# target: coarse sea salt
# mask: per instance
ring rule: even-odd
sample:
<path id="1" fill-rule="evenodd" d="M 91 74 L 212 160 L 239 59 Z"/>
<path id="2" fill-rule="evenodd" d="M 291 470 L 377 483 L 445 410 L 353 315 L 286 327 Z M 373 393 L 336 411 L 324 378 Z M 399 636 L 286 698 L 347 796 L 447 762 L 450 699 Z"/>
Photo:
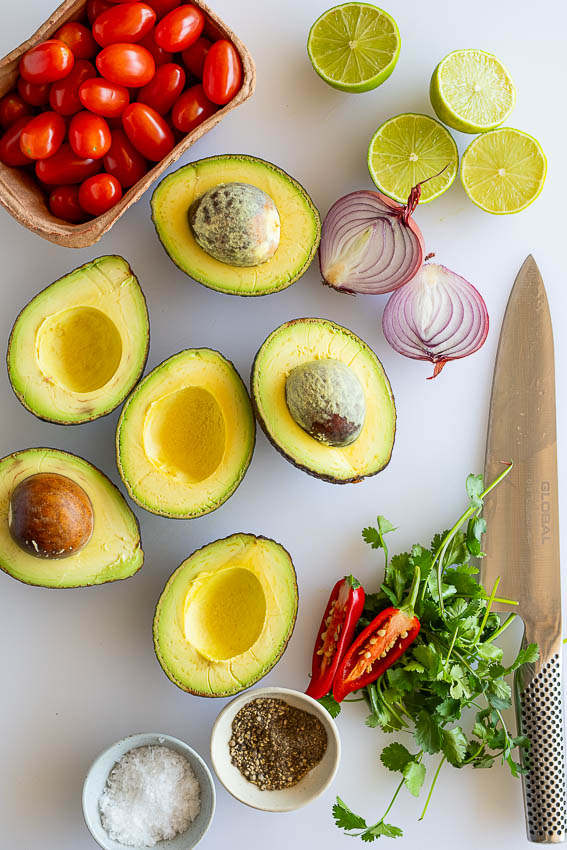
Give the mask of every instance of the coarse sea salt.
<path id="1" fill-rule="evenodd" d="M 125 845 L 151 847 L 161 840 L 171 839 L 185 831 L 200 811 L 200 786 L 187 759 L 179 753 L 166 746 L 143 746 L 129 751 L 115 764 L 108 777 L 99 802 L 102 825 L 111 838 Z"/>

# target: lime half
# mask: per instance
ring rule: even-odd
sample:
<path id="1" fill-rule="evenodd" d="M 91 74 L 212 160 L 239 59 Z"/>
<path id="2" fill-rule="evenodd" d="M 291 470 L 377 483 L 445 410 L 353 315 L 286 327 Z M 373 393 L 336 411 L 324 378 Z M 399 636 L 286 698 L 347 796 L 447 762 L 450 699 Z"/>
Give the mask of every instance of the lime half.
<path id="1" fill-rule="evenodd" d="M 312 26 L 308 37 L 307 48 L 310 60 L 317 74 L 331 86 L 342 91 L 358 93 L 368 91 L 377 87 L 389 77 L 395 67 L 400 51 L 400 35 L 396 22 L 389 14 L 371 4 L 354 2 L 333 7 L 322 14 Z"/>
<path id="2" fill-rule="evenodd" d="M 368 167 L 373 181 L 379 190 L 400 203 L 406 203 L 411 190 L 416 184 L 431 178 L 423 184 L 421 192 L 421 203 L 431 201 L 447 190 L 454 180 L 458 169 L 458 152 L 456 144 L 449 131 L 435 119 L 423 114 L 408 113 L 393 117 L 380 126 L 371 140 L 368 153 Z"/>
<path id="3" fill-rule="evenodd" d="M 430 97 L 433 108 L 441 121 L 451 127 L 465 133 L 478 133 L 496 128 L 506 120 L 515 105 L 516 92 L 511 76 L 503 64 L 493 55 L 477 49 L 465 49 L 452 52 L 439 63 L 432 76 L 430 87 Z"/>
<path id="4" fill-rule="evenodd" d="M 540 193 L 545 181 L 547 166 L 545 154 L 537 140 L 525 133 L 511 128 L 500 128 L 481 135 L 473 140 L 463 155 L 461 166 L 461 178 L 464 189 L 472 201 L 483 210 L 495 214 L 506 214 L 519 212 L 531 204 Z"/>

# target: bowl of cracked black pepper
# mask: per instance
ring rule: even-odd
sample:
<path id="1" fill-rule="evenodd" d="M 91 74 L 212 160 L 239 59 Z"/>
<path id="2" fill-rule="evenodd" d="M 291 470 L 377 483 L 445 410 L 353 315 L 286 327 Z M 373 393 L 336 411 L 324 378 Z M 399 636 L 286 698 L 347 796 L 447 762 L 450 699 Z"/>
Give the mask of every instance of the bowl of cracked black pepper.
<path id="1" fill-rule="evenodd" d="M 213 766 L 219 780 L 234 797 L 252 807 L 271 812 L 285 812 L 300 808 L 320 796 L 333 780 L 339 764 L 341 747 L 336 725 L 326 710 L 315 700 L 303 693 L 286 688 L 267 687 L 254 689 L 232 700 L 220 713 L 214 725 L 211 736 L 211 755 Z"/>

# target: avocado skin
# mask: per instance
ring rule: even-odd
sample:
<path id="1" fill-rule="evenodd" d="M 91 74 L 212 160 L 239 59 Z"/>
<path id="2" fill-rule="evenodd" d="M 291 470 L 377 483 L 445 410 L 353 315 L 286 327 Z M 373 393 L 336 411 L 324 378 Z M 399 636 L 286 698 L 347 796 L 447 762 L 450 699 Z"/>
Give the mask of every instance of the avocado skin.
<path id="1" fill-rule="evenodd" d="M 265 673 L 260 672 L 255 678 L 249 681 L 242 691 L 247 690 L 271 671 L 281 658 L 286 649 L 294 631 L 297 619 L 298 601 L 298 592 L 297 573 L 290 554 L 286 548 L 272 539 L 263 535 L 257 535 L 250 532 L 236 532 L 213 542 L 220 543 L 228 540 L 236 534 L 240 534 L 271 543 L 275 543 L 285 551 L 289 558 L 293 572 L 296 602 L 294 616 L 288 634 L 279 654 Z M 167 669 L 160 659 L 159 646 L 157 636 L 157 627 L 159 623 L 158 608 L 161 597 L 177 571 L 175 570 L 168 580 L 155 606 L 152 631 L 155 654 L 161 669 L 170 681 L 182 690 L 195 696 L 214 699 L 232 695 L 233 691 L 226 694 L 221 693 L 215 694 L 203 692 L 189 688 L 183 684 Z M 194 555 L 211 545 L 205 544 L 191 554 Z"/>
<path id="2" fill-rule="evenodd" d="M 321 474 L 316 472 L 297 461 L 284 451 L 271 436 L 256 403 L 255 394 L 253 391 L 253 379 L 256 363 L 264 342 L 271 336 L 271 332 L 259 347 L 252 364 L 250 378 L 250 384 L 251 390 L 250 395 L 255 415 L 259 424 L 268 440 L 278 453 L 294 466 L 315 478 L 329 483 L 338 484 L 343 484 L 358 483 L 377 474 L 385 469 L 390 462 L 395 440 L 395 432 L 390 454 L 383 466 L 373 472 L 363 476 L 356 476 L 351 478 L 339 479 L 331 475 Z M 290 327 L 298 323 L 305 321 L 306 317 L 291 320 L 283 324 L 282 327 Z M 324 319 L 311 318 L 311 321 L 329 321 Z M 392 393 L 392 402 L 395 411 L 395 400 Z"/>
<path id="3" fill-rule="evenodd" d="M 73 422 L 57 420 L 38 413 L 26 403 L 21 392 L 14 385 L 9 369 L 7 368 L 9 382 L 14 393 L 24 408 L 40 420 L 50 423 L 67 426 L 81 425 L 107 416 L 123 403 L 127 396 L 132 392 L 142 376 L 146 366 L 149 353 L 150 338 L 149 322 L 144 356 L 134 385 L 128 390 L 104 413 L 87 417 Z M 53 283 L 57 283 L 61 278 L 57 278 L 37 293 L 23 306 L 15 320 L 10 333 L 5 359 L 7 367 L 12 343 L 12 339 L 16 325 L 22 314 L 32 301 L 45 292 Z M 95 262 L 91 260 L 71 270 L 61 277 L 65 277 L 86 268 Z M 126 265 L 134 278 L 138 280 L 137 276 L 130 265 L 121 255 L 112 254 L 103 256 L 114 257 L 123 261 Z M 141 287 L 139 287 L 145 308 L 148 316 L 147 301 L 145 295 Z"/>
<path id="4" fill-rule="evenodd" d="M 5 568 L 0 560 L 0 570 L 13 579 L 23 584 L 34 587 L 43 587 L 44 589 L 57 591 L 66 590 L 75 590 L 86 587 L 91 587 L 98 586 L 93 583 L 89 583 L 63 586 L 59 587 L 47 585 L 38 585 L 38 584 L 13 575 Z M 19 455 L 24 454 L 31 449 L 41 451 L 49 452 L 54 451 L 60 454 L 81 459 L 78 455 L 59 449 L 42 446 L 36 446 L 21 450 L 12 453 L 1 460 L 8 458 L 17 458 Z M 142 561 L 137 569 L 129 575 L 122 578 L 108 580 L 102 584 L 110 584 L 114 582 L 126 580 L 134 575 L 142 568 L 144 561 L 144 554 L 142 549 L 139 550 L 142 552 Z M 89 461 L 88 463 L 116 490 L 120 492 L 116 486 L 105 473 Z M 140 538 L 140 524 L 138 519 L 134 512 L 130 511 L 133 518 Z"/>

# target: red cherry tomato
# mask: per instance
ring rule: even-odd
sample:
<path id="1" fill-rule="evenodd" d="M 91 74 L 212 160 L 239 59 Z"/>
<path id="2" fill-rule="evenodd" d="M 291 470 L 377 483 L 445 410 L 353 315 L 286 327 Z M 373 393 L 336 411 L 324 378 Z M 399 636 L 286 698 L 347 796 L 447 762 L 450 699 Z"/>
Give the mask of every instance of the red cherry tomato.
<path id="1" fill-rule="evenodd" d="M 139 91 L 137 100 L 150 106 L 162 115 L 168 113 L 182 92 L 185 85 L 186 75 L 184 70 L 179 65 L 172 63 L 163 65 L 157 68 L 153 79 Z"/>
<path id="2" fill-rule="evenodd" d="M 181 4 L 181 0 L 147 0 L 148 4 L 156 11 L 158 21 L 159 20 Z"/>
<path id="3" fill-rule="evenodd" d="M 0 138 L 0 161 L 6 165 L 12 167 L 26 165 L 33 161 L 23 153 L 20 146 L 20 140 L 22 132 L 30 120 L 29 116 L 20 117 Z"/>
<path id="4" fill-rule="evenodd" d="M 146 85 L 152 78 L 155 72 L 155 62 L 150 52 L 139 44 L 117 43 L 105 47 L 98 55 L 96 61 L 97 69 L 101 75 L 112 82 L 129 87 L 137 87 Z"/>
<path id="5" fill-rule="evenodd" d="M 136 42 L 149 33 L 156 21 L 156 13 L 151 7 L 141 2 L 128 2 L 120 5 L 116 5 L 104 12 L 94 21 L 92 30 L 94 38 L 103 48 L 113 43 Z"/>
<path id="6" fill-rule="evenodd" d="M 87 16 L 90 24 L 92 25 L 97 17 L 105 11 L 111 8 L 113 4 L 107 0 L 88 0 L 87 5 Z"/>
<path id="7" fill-rule="evenodd" d="M 205 19 L 201 10 L 193 5 L 187 4 L 176 8 L 165 16 L 156 26 L 155 37 L 157 44 L 165 50 L 172 52 L 183 51 L 194 43 L 199 37 L 204 27 Z"/>
<path id="8" fill-rule="evenodd" d="M 29 83 L 20 76 L 17 82 L 18 93 L 25 102 L 33 106 L 41 106 L 46 105 L 49 101 L 50 83 L 40 84 Z"/>
<path id="9" fill-rule="evenodd" d="M 82 109 L 82 104 L 79 98 L 79 90 L 84 81 L 97 75 L 93 64 L 90 61 L 81 59 L 76 61 L 72 71 L 65 78 L 52 84 L 49 95 L 49 102 L 52 109 L 62 115 L 68 116 L 76 113 Z"/>
<path id="10" fill-rule="evenodd" d="M 213 44 L 207 54 L 204 65 L 203 76 L 203 86 L 208 99 L 219 105 L 223 105 L 229 102 L 241 87 L 243 73 L 239 55 L 232 43 L 225 39 L 221 39 Z"/>
<path id="11" fill-rule="evenodd" d="M 189 71 L 197 78 L 202 79 L 205 60 L 207 54 L 211 46 L 212 42 L 201 36 L 194 44 L 182 52 L 182 60 Z"/>
<path id="12" fill-rule="evenodd" d="M 79 90 L 79 98 L 84 108 L 92 112 L 108 118 L 119 117 L 129 102 L 130 96 L 127 88 L 98 77 L 94 77 L 84 81 Z"/>
<path id="13" fill-rule="evenodd" d="M 19 63 L 19 73 L 28 82 L 40 84 L 53 82 L 66 76 L 72 69 L 74 62 L 74 55 L 68 46 L 63 42 L 56 39 L 51 39 L 35 45 L 23 55 Z"/>
<path id="14" fill-rule="evenodd" d="M 117 178 L 110 174 L 105 173 L 101 173 L 87 179 L 82 183 L 79 189 L 79 202 L 84 210 L 94 216 L 101 215 L 110 209 L 119 201 L 122 196 L 122 188 Z"/>
<path id="15" fill-rule="evenodd" d="M 59 149 L 53 156 L 43 160 L 39 160 L 36 164 L 36 175 L 39 180 L 48 185 L 57 186 L 78 183 L 99 172 L 102 167 L 102 161 L 91 158 L 78 157 L 72 150 L 68 143 L 63 143 Z"/>
<path id="16" fill-rule="evenodd" d="M 143 156 L 152 161 L 158 161 L 167 155 L 174 146 L 175 142 L 173 134 L 169 126 L 159 113 L 151 107 L 141 103 L 133 103 L 128 106 L 122 116 L 123 126 L 130 142 Z"/>
<path id="17" fill-rule="evenodd" d="M 217 111 L 218 107 L 207 98 L 200 83 L 186 90 L 175 103 L 172 110 L 172 122 L 175 128 L 183 133 L 188 133 Z"/>
<path id="18" fill-rule="evenodd" d="M 76 185 L 63 185 L 57 187 L 50 192 L 49 197 L 49 207 L 52 214 L 56 217 L 71 223 L 83 223 L 89 218 L 88 213 L 80 206 L 79 199 L 79 187 Z"/>
<path id="19" fill-rule="evenodd" d="M 57 112 L 47 111 L 32 118 L 24 128 L 20 136 L 20 149 L 29 159 L 38 160 L 50 157 L 58 150 L 63 141 L 66 130 L 65 120 Z"/>
<path id="20" fill-rule="evenodd" d="M 107 172 L 117 178 L 123 188 L 128 188 L 140 180 L 148 172 L 148 162 L 131 144 L 123 130 L 115 130 L 112 135 L 112 144 L 104 159 L 104 167 Z"/>
<path id="21" fill-rule="evenodd" d="M 31 117 L 34 113 L 29 102 L 25 102 L 21 95 L 15 92 L 10 92 L 0 99 L 0 123 L 3 128 L 7 129 L 14 125 L 20 119 L 27 116 Z"/>
<path id="22" fill-rule="evenodd" d="M 154 28 L 142 39 L 138 43 L 149 51 L 153 57 L 157 68 L 160 65 L 171 63 L 173 60 L 173 54 L 162 49 L 155 41 L 155 29 Z"/>
<path id="23" fill-rule="evenodd" d="M 85 158 L 102 159 L 110 147 L 112 139 L 110 128 L 103 117 L 86 111 L 82 111 L 73 116 L 69 128 L 69 142 L 72 150 L 77 156 Z"/>
<path id="24" fill-rule="evenodd" d="M 54 34 L 54 38 L 61 40 L 70 48 L 76 59 L 90 59 L 94 57 L 98 51 L 98 47 L 89 28 L 82 24 L 76 21 L 68 21 Z"/>
<path id="25" fill-rule="evenodd" d="M 218 25 L 208 18 L 206 18 L 205 25 L 203 32 L 204 36 L 208 38 L 212 42 L 226 38 L 225 35 L 222 31 L 218 26 Z"/>

